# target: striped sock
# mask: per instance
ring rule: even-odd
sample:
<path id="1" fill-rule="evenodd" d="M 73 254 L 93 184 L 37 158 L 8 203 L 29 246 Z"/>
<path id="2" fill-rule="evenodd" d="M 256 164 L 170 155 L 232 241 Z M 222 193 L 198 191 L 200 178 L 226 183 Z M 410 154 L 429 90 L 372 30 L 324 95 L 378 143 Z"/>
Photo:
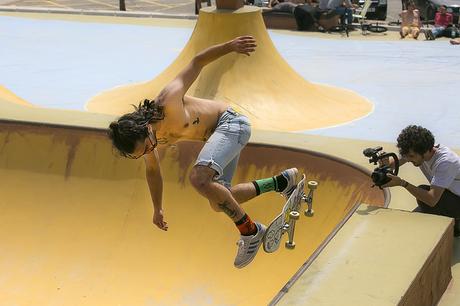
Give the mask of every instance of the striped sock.
<path id="1" fill-rule="evenodd" d="M 235 224 L 242 235 L 245 236 L 255 235 L 257 232 L 257 227 L 256 225 L 246 213 L 239 221 L 235 222 Z"/>
<path id="2" fill-rule="evenodd" d="M 287 186 L 288 182 L 286 178 L 282 175 L 277 175 L 279 176 L 276 176 L 264 179 L 257 180 L 252 182 L 254 185 L 256 190 L 256 194 L 259 195 L 266 192 L 273 191 L 280 192 L 284 190 Z"/>

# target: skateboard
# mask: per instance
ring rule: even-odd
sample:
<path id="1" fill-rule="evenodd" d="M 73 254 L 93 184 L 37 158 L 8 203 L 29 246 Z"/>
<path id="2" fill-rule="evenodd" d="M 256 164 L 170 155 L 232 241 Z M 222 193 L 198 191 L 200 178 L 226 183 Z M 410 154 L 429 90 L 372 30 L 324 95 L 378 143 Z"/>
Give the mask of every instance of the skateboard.
<path id="1" fill-rule="evenodd" d="M 313 198 L 313 193 L 319 183 L 312 181 L 308 182 L 309 193 L 307 197 L 304 191 L 306 177 L 303 173 L 302 178 L 286 202 L 281 212 L 268 226 L 263 241 L 263 247 L 265 252 L 270 253 L 274 252 L 279 248 L 282 235 L 288 231 L 289 238 L 285 245 L 289 249 L 295 248 L 294 236 L 295 228 L 295 223 L 300 217 L 299 211 L 301 206 L 301 201 L 306 202 L 308 206 L 304 213 L 305 215 L 310 217 L 314 215 L 314 212 L 312 208 Z"/>

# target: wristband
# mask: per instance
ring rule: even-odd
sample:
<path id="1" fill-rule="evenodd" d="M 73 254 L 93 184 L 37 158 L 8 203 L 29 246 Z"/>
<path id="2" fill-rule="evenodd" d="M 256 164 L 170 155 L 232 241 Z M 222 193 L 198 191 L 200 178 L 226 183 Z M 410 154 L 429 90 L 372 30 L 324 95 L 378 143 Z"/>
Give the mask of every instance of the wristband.
<path id="1" fill-rule="evenodd" d="M 401 181 L 401 185 L 403 188 L 407 188 L 407 187 L 409 183 L 407 181 L 403 180 Z"/>

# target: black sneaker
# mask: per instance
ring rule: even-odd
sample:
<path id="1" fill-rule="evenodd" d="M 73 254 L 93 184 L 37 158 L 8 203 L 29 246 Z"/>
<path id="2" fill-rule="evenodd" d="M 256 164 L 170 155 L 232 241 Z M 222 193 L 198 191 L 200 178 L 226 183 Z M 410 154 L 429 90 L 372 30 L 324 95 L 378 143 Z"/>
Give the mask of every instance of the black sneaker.
<path id="1" fill-rule="evenodd" d="M 426 40 L 429 40 L 428 33 L 427 31 L 429 30 L 426 30 L 424 31 L 423 32 Z"/>

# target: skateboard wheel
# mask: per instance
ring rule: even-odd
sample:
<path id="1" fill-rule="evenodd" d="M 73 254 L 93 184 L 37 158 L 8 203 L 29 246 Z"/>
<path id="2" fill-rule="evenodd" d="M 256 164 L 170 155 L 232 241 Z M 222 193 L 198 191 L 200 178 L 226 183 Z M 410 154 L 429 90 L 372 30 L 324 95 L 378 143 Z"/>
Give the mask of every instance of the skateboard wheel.
<path id="1" fill-rule="evenodd" d="M 295 247 L 295 242 L 289 243 L 291 242 L 287 241 L 285 243 L 285 247 L 288 249 L 294 249 Z"/>
<path id="2" fill-rule="evenodd" d="M 309 181 L 308 184 L 308 188 L 312 190 L 316 189 L 318 185 L 319 184 L 315 181 Z"/>
<path id="3" fill-rule="evenodd" d="M 263 247 L 264 251 L 268 253 L 272 253 L 276 251 L 279 247 L 282 233 L 282 230 L 269 229 L 266 233 L 263 240 Z"/>
<path id="4" fill-rule="evenodd" d="M 299 219 L 300 215 L 297 211 L 291 211 L 289 215 L 290 219 L 297 220 Z"/>
<path id="5" fill-rule="evenodd" d="M 308 217 L 312 217 L 314 214 L 314 210 L 312 209 L 313 210 L 308 210 L 308 209 L 304 211 L 304 215 Z"/>

